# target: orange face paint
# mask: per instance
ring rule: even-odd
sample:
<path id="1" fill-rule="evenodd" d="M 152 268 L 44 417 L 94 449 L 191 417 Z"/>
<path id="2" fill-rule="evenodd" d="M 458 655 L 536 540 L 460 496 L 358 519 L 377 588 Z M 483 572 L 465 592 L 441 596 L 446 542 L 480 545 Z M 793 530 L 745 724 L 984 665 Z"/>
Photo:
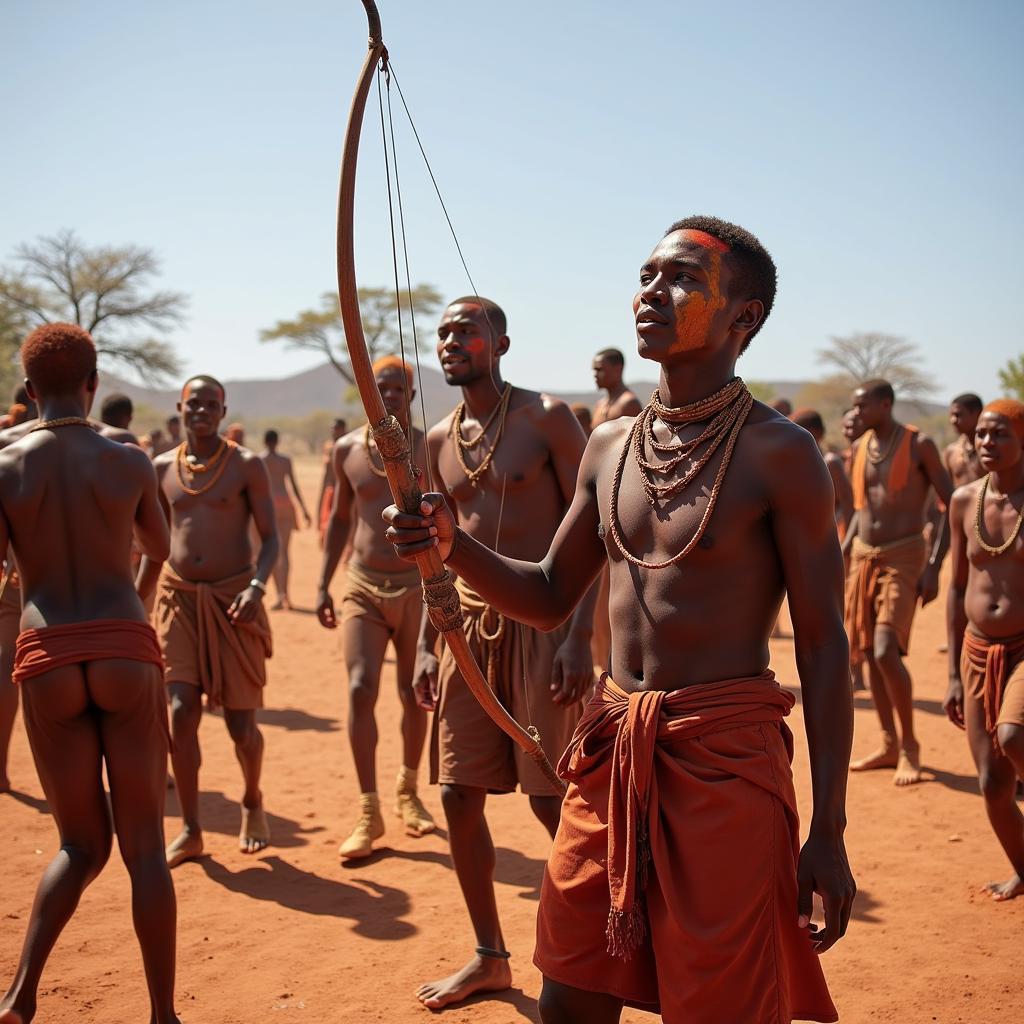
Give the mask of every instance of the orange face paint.
<path id="1" fill-rule="evenodd" d="M 716 313 L 725 307 L 727 299 L 721 294 L 720 282 L 721 256 L 717 250 L 711 252 L 711 265 L 708 272 L 709 282 L 709 293 L 706 297 L 701 291 L 694 290 L 689 293 L 678 314 L 676 329 L 677 345 L 673 347 L 678 351 L 688 351 L 700 348 L 704 345 L 711 322 Z"/>
<path id="2" fill-rule="evenodd" d="M 725 253 L 730 251 L 730 247 L 726 243 L 714 236 L 704 231 L 693 229 L 685 229 L 683 233 L 688 237 L 688 240 L 692 240 L 717 253 Z"/>
<path id="3" fill-rule="evenodd" d="M 466 350 L 472 354 L 479 354 L 483 352 L 486 346 L 485 340 L 481 337 L 476 337 L 476 336 L 467 340 L 465 344 Z"/>

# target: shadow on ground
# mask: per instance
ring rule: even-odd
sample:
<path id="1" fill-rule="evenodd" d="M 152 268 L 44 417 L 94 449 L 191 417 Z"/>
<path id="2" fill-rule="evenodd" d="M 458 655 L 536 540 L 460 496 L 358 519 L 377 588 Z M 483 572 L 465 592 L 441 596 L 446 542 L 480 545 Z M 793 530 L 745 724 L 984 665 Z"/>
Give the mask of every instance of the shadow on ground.
<path id="1" fill-rule="evenodd" d="M 259 724 L 278 727 L 291 731 L 300 731 L 307 730 L 321 732 L 335 732 L 341 729 L 339 719 L 316 716 L 297 708 L 262 708 L 257 713 L 257 720 Z"/>
<path id="2" fill-rule="evenodd" d="M 200 821 L 204 831 L 225 835 L 237 836 L 241 820 L 240 804 L 227 798 L 224 793 L 211 791 L 200 793 Z M 271 830 L 271 847 L 290 848 L 308 845 L 308 837 L 325 831 L 325 825 L 305 826 L 294 820 L 284 817 L 267 810 L 266 814 Z M 175 790 L 168 790 L 166 814 L 172 817 L 180 817 L 180 806 Z"/>

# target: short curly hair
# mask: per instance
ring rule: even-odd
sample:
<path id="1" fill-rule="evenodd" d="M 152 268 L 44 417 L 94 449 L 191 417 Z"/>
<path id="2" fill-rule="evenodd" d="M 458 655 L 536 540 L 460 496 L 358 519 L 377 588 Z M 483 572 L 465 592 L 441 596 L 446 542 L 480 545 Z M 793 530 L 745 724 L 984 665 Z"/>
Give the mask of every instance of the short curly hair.
<path id="1" fill-rule="evenodd" d="M 760 323 L 745 338 L 741 352 L 745 351 L 768 317 L 773 307 L 777 285 L 777 270 L 771 255 L 757 238 L 744 228 L 716 217 L 704 215 L 694 215 L 675 222 L 666 230 L 665 235 L 681 230 L 701 231 L 716 238 L 729 248 L 726 257 L 737 272 L 732 288 L 737 295 L 760 300 L 764 307 L 764 315 Z"/>
<path id="2" fill-rule="evenodd" d="M 97 359 L 95 345 L 89 333 L 78 325 L 60 322 L 44 324 L 34 329 L 26 338 L 21 349 L 21 359 L 25 375 L 38 395 L 63 395 L 75 391 L 96 371 Z"/>

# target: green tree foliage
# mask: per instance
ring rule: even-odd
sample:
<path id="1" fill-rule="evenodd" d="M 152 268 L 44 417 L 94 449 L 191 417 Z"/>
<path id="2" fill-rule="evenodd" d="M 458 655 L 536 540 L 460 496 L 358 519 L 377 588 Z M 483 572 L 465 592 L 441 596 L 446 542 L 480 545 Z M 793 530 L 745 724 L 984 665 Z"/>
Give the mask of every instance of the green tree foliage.
<path id="1" fill-rule="evenodd" d="M 320 353 L 350 385 L 355 382 L 343 350 L 344 336 L 339 314 L 337 294 L 329 292 L 322 295 L 320 308 L 302 311 L 292 319 L 278 321 L 275 325 L 260 332 L 260 341 L 284 341 L 290 348 Z M 408 293 L 401 293 L 401 302 L 394 291 L 383 287 L 358 288 L 358 298 L 366 344 L 371 359 L 398 352 L 400 343 L 399 324 L 400 307 L 406 351 L 412 352 L 412 336 Z M 442 297 L 430 284 L 418 284 L 411 292 L 413 312 L 417 321 L 417 339 L 422 348 L 427 334 L 424 330 L 425 325 L 433 326 L 429 319 L 441 308 Z"/>
<path id="2" fill-rule="evenodd" d="M 151 250 L 136 246 L 86 246 L 69 230 L 16 247 L 12 265 L 0 268 L 0 355 L 6 369 L 27 331 L 42 323 L 60 321 L 76 323 L 89 331 L 103 360 L 133 369 L 146 382 L 162 381 L 179 373 L 179 364 L 172 345 L 165 339 L 147 335 L 147 330 L 163 333 L 182 322 L 187 299 L 179 292 L 152 290 L 151 279 L 159 273 L 159 262 Z"/>
<path id="3" fill-rule="evenodd" d="M 829 345 L 818 352 L 818 361 L 831 369 L 833 373 L 829 380 L 840 381 L 851 391 L 866 380 L 880 378 L 889 381 L 898 395 L 908 398 L 922 398 L 935 390 L 935 381 L 923 368 L 923 360 L 916 344 L 902 337 L 876 332 L 859 332 L 843 337 L 831 336 Z"/>
<path id="4" fill-rule="evenodd" d="M 998 376 L 1001 388 L 1009 396 L 1024 402 L 1024 355 L 1009 360 L 1005 367 L 998 371 Z"/>

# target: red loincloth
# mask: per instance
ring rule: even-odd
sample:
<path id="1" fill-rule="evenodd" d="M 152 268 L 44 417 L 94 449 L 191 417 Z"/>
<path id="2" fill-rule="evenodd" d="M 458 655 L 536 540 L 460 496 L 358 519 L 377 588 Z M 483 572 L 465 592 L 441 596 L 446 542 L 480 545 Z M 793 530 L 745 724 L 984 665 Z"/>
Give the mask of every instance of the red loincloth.
<path id="1" fill-rule="evenodd" d="M 542 888 L 534 963 L 550 980 L 589 991 L 610 994 L 645 1009 L 660 1011 L 666 1024 L 778 1024 L 796 1019 L 830 1022 L 839 1020 L 807 931 L 798 927 L 797 889 L 798 819 L 791 771 L 792 737 L 783 720 L 795 702 L 767 670 L 762 676 L 692 686 L 681 690 L 626 693 L 605 675 L 558 767 L 569 786 Z"/>
<path id="2" fill-rule="evenodd" d="M 12 678 L 16 684 L 59 667 L 105 659 L 124 659 L 151 663 L 162 669 L 163 661 L 155 632 L 148 623 L 118 619 L 101 619 L 22 631 L 18 636 Z"/>

